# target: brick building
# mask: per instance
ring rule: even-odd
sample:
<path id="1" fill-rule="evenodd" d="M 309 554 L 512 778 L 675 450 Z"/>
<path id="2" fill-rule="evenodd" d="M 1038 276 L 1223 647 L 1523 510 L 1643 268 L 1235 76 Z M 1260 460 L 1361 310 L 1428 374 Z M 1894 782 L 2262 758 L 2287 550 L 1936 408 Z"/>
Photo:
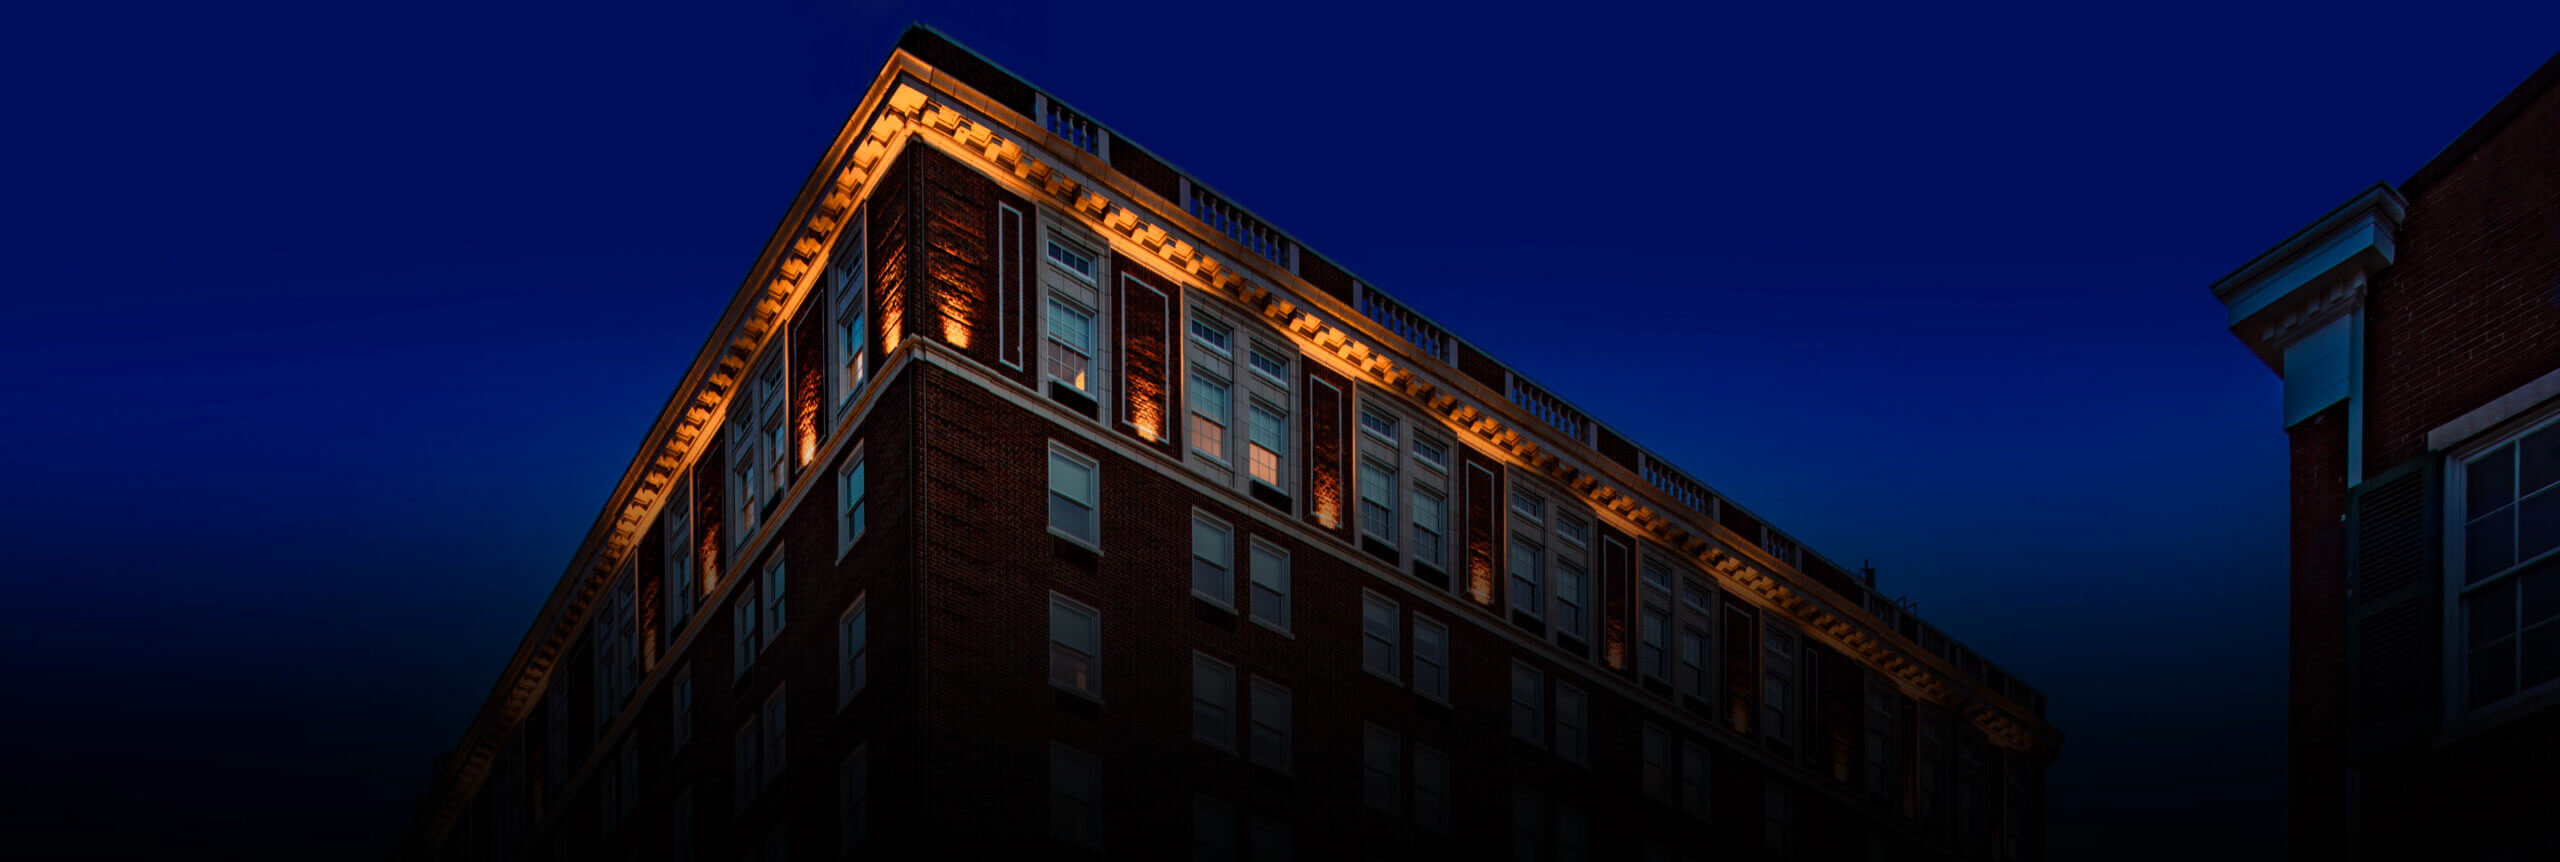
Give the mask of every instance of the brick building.
<path id="1" fill-rule="evenodd" d="M 2061 743 L 2035 691 L 1810 549 L 1133 143 L 932 31 L 904 35 L 714 329 L 420 811 L 403 854 L 445 860 L 975 858 L 985 853 L 1124 858 L 1577 858 L 2040 859 L 2043 771 Z"/>
<path id="2" fill-rule="evenodd" d="M 2401 185 L 2376 184 L 2212 286 L 2229 308 L 2232 331 L 2282 377 L 2291 463 L 2290 840 L 2297 859 L 2560 859 L 2560 783 L 2560 598 L 2560 284 L 2560 56 L 2555 56 Z"/>

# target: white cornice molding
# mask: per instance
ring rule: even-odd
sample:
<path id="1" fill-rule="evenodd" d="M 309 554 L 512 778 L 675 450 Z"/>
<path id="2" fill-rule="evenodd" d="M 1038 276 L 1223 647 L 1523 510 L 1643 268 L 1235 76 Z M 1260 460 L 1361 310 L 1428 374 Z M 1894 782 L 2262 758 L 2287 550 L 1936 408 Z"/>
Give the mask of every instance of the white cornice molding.
<path id="1" fill-rule="evenodd" d="M 2213 294 L 2226 305 L 2230 330 L 2272 370 L 2284 374 L 2284 351 L 2302 338 L 2359 307 L 2370 276 L 2390 266 L 2396 258 L 2395 235 L 2406 214 L 2406 202 L 2389 185 L 2377 183 L 2212 285 Z"/>

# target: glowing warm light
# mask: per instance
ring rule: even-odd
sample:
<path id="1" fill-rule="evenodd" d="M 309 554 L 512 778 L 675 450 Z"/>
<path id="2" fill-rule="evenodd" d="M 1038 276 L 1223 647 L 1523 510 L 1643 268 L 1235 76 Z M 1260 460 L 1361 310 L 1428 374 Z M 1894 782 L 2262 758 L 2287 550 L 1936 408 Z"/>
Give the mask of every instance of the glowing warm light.
<path id="1" fill-rule="evenodd" d="M 1483 541 L 1469 542 L 1468 595 L 1480 604 L 1490 605 L 1493 600 L 1493 567 L 1491 563 L 1489 546 Z"/>
<path id="2" fill-rule="evenodd" d="M 1320 525 L 1327 528 L 1338 528 L 1341 524 L 1341 489 L 1340 477 L 1330 470 L 1317 470 L 1313 478 L 1313 511 Z"/>
<path id="3" fill-rule="evenodd" d="M 970 347 L 970 333 L 967 322 L 947 315 L 943 322 L 943 339 L 956 347 L 965 348 Z"/>
<path id="4" fill-rule="evenodd" d="M 1129 384 L 1131 407 L 1130 423 L 1141 438 L 1153 442 L 1161 441 L 1163 410 L 1161 402 L 1161 386 L 1153 381 L 1133 376 Z"/>
<path id="5" fill-rule="evenodd" d="M 697 566 L 701 575 L 698 581 L 700 594 L 707 595 L 719 583 L 718 552 L 721 525 L 716 519 L 705 518 L 706 525 L 700 529 L 700 537 L 697 547 Z"/>

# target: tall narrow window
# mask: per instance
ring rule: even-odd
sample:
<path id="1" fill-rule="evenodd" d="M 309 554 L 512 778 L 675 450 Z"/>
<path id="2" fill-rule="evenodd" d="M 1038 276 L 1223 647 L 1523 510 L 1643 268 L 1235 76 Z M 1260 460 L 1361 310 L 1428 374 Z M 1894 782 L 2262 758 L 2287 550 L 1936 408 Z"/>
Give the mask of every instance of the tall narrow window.
<path id="1" fill-rule="evenodd" d="M 1414 748 L 1413 815 L 1417 825 L 1435 833 L 1448 834 L 1450 827 L 1450 761 L 1447 755 L 1435 749 L 1417 744 Z"/>
<path id="2" fill-rule="evenodd" d="M 1195 796 L 1192 819 L 1192 862 L 1234 862 L 1238 857 L 1239 848 L 1237 814 L 1234 806 L 1202 796 Z"/>
<path id="3" fill-rule="evenodd" d="M 1712 698 L 1714 692 L 1710 678 L 1709 639 L 1703 631 L 1694 626 L 1683 626 L 1680 637 L 1680 653 L 1681 677 L 1678 681 L 1680 690 L 1700 699 Z"/>
<path id="4" fill-rule="evenodd" d="M 1412 495 L 1414 533 L 1413 552 L 1415 561 L 1446 571 L 1446 501 L 1441 494 L 1417 485 Z"/>
<path id="5" fill-rule="evenodd" d="M 789 429 L 784 417 L 789 400 L 785 386 L 785 357 L 777 336 L 777 346 L 760 376 L 757 406 L 764 412 L 762 453 L 765 474 L 761 481 L 762 500 L 757 505 L 768 511 L 783 495 L 789 484 L 788 466 L 790 462 L 788 439 Z"/>
<path id="6" fill-rule="evenodd" d="M 1672 587 L 1670 570 L 1668 565 L 1648 554 L 1642 561 L 1640 575 L 1642 583 L 1647 587 L 1668 592 Z"/>
<path id="7" fill-rule="evenodd" d="M 1763 684 L 1761 693 L 1764 739 L 1783 749 L 1791 746 L 1795 739 L 1796 659 L 1794 633 L 1772 623 L 1764 632 Z"/>
<path id="8" fill-rule="evenodd" d="M 1193 737 L 1199 741 L 1230 752 L 1235 750 L 1235 714 L 1236 672 L 1233 666 L 1195 651 L 1193 670 Z"/>
<path id="9" fill-rule="evenodd" d="M 1555 688 L 1555 748 L 1559 757 L 1567 762 L 1579 765 L 1589 765 L 1589 724 L 1587 696 L 1581 688 L 1559 682 Z"/>
<path id="10" fill-rule="evenodd" d="M 1554 583 L 1556 615 L 1553 623 L 1559 633 L 1580 639 L 1587 636 L 1586 612 L 1588 589 L 1587 573 L 1581 563 L 1568 559 L 1559 559 L 1555 574 Z"/>
<path id="11" fill-rule="evenodd" d="M 691 618 L 699 592 L 696 582 L 693 547 L 689 519 L 693 497 L 690 492 L 691 480 L 688 476 L 678 478 L 669 503 L 664 509 L 664 545 L 666 556 L 665 572 L 668 585 L 666 640 L 672 643 Z"/>
<path id="12" fill-rule="evenodd" d="M 1864 767 L 1866 788 L 1871 799 L 1890 804 L 1897 797 L 1899 753 L 1894 750 L 1898 714 L 1899 692 L 1889 684 L 1871 678 L 1865 701 L 1864 720 Z"/>
<path id="13" fill-rule="evenodd" d="M 1288 426 L 1285 411 L 1273 407 L 1258 399 L 1249 402 L 1249 437 L 1248 469 L 1254 479 L 1276 489 L 1285 488 L 1285 463 L 1288 450 L 1287 435 Z"/>
<path id="14" fill-rule="evenodd" d="M 1052 380 L 1089 394 L 1091 390 L 1090 375 L 1094 346 L 1095 314 L 1089 308 L 1052 292 L 1048 298 L 1047 373 Z"/>
<path id="15" fill-rule="evenodd" d="M 1709 752 L 1701 744 L 1684 741 L 1682 749 L 1682 763 L 1681 776 L 1683 809 L 1688 815 L 1702 819 L 1709 818 L 1711 808 Z"/>
<path id="16" fill-rule="evenodd" d="M 778 685 L 762 706 L 761 727 L 761 738 L 763 770 L 760 776 L 759 789 L 771 786 L 788 765 L 786 724 L 787 706 L 787 690 Z"/>
<path id="17" fill-rule="evenodd" d="M 1544 747 L 1544 699 L 1544 676 L 1541 671 L 1522 662 L 1514 661 L 1511 668 L 1511 730 L 1515 739 L 1540 747 Z"/>
<path id="18" fill-rule="evenodd" d="M 1658 679 L 1669 680 L 1669 612 L 1648 601 L 1641 610 L 1639 667 L 1645 675 Z"/>
<path id="19" fill-rule="evenodd" d="M 759 599 L 754 583 L 748 583 L 743 593 L 733 604 L 733 678 L 743 678 L 755 659 L 763 643 L 759 630 Z"/>
<path id="20" fill-rule="evenodd" d="M 1363 458 L 1360 467 L 1360 521 L 1363 532 L 1391 546 L 1396 542 L 1395 522 L 1396 468 L 1391 464 L 1369 458 Z"/>
<path id="21" fill-rule="evenodd" d="M 761 622 L 765 629 L 764 636 L 766 644 L 770 645 L 784 628 L 787 620 L 785 613 L 786 595 L 785 562 L 786 555 L 784 546 L 776 544 L 762 578 L 764 608 Z"/>
<path id="22" fill-rule="evenodd" d="M 1288 688 L 1256 676 L 1251 682 L 1251 758 L 1253 762 L 1285 773 L 1292 769 L 1292 694 Z"/>
<path id="23" fill-rule="evenodd" d="M 849 404 L 865 380 L 867 367 L 867 271 L 864 265 L 864 244 L 861 227 L 853 227 L 837 243 L 832 296 L 835 307 L 835 335 L 836 378 L 833 382 L 839 406 Z"/>
<path id="24" fill-rule="evenodd" d="M 1587 815 L 1578 809 L 1560 805 L 1555 808 L 1555 859 L 1559 862 L 1586 862 L 1589 858 L 1589 820 Z"/>
<path id="25" fill-rule="evenodd" d="M 1098 490 L 1098 465 L 1090 459 L 1064 449 L 1053 443 L 1049 450 L 1049 527 L 1053 532 L 1088 546 L 1098 546 L 1098 528 L 1096 514 Z"/>
<path id="26" fill-rule="evenodd" d="M 1049 605 L 1050 631 L 1050 680 L 1054 686 L 1099 700 L 1098 673 L 1098 614 L 1094 609 L 1052 592 Z"/>
<path id="27" fill-rule="evenodd" d="M 1514 612 L 1534 618 L 1543 618 L 1544 576 L 1544 551 L 1539 544 L 1516 536 L 1511 543 L 1507 562 L 1511 578 L 1511 607 Z"/>
<path id="28" fill-rule="evenodd" d="M 1392 681 L 1398 681 L 1399 636 L 1399 608 L 1396 602 L 1374 592 L 1363 590 L 1362 623 L 1362 665 L 1364 670 Z"/>
<path id="29" fill-rule="evenodd" d="M 1053 743 L 1051 747 L 1050 772 L 1050 823 L 1053 836 L 1079 844 L 1098 847 L 1101 843 L 1100 813 L 1101 791 L 1098 761 L 1085 753 Z"/>
<path id="30" fill-rule="evenodd" d="M 759 490 L 758 452 L 761 436 L 755 430 L 751 415 L 752 406 L 747 397 L 742 395 L 739 402 L 732 405 L 728 433 L 732 463 L 730 498 L 734 507 L 731 526 L 731 543 L 733 547 L 743 547 L 757 525 Z"/>
<path id="31" fill-rule="evenodd" d="M 733 737 L 733 809 L 742 811 L 753 801 L 761 785 L 762 764 L 760 759 L 762 752 L 757 718 L 752 712 Z"/>
<path id="32" fill-rule="evenodd" d="M 1793 798 L 1788 788 L 1772 780 L 1764 788 L 1764 845 L 1768 850 L 1781 854 L 1787 853 L 1793 846 Z"/>
<path id="33" fill-rule="evenodd" d="M 1546 838 L 1547 822 L 1544 796 L 1523 786 L 1515 784 L 1512 795 L 1511 839 L 1512 851 L 1511 858 L 1517 862 L 1541 862 L 1546 852 Z"/>
<path id="34" fill-rule="evenodd" d="M 1401 771 L 1402 759 L 1401 740 L 1397 734 L 1375 725 L 1363 725 L 1363 802 L 1370 808 L 1390 814 L 1401 814 L 1403 782 Z"/>
<path id="35" fill-rule="evenodd" d="M 681 752 L 692 735 L 694 702 L 694 688 L 689 662 L 677 670 L 670 689 L 671 705 L 671 732 L 674 750 Z"/>
<path id="36" fill-rule="evenodd" d="M 2560 462 L 2560 420 L 2554 420 L 2462 462 L 2452 479 L 2459 536 L 2446 536 L 2459 549 L 2459 582 L 2460 673 L 2457 677 L 2463 711 L 2478 711 L 2542 689 L 2560 679 L 2560 553 Z"/>
<path id="37" fill-rule="evenodd" d="M 1673 743 L 1668 731 L 1647 722 L 1642 728 L 1641 749 L 1641 778 L 1644 795 L 1655 800 L 1668 803 L 1673 801 Z"/>
<path id="38" fill-rule="evenodd" d="M 1229 381 L 1198 366 L 1194 366 L 1191 373 L 1189 399 L 1191 410 L 1190 445 L 1211 459 L 1224 463 L 1228 460 L 1226 437 L 1232 409 L 1232 386 Z"/>
<path id="39" fill-rule="evenodd" d="M 843 847 L 849 849 L 858 847 L 868 839 L 869 832 L 868 789 L 869 785 L 867 745 L 857 745 L 852 753 L 839 766 L 839 814 L 840 842 Z"/>
<path id="40" fill-rule="evenodd" d="M 1445 625 L 1417 614 L 1413 622 L 1413 687 L 1418 693 L 1443 703 L 1448 702 L 1449 631 Z"/>
<path id="41" fill-rule="evenodd" d="M 1192 521 L 1192 561 L 1191 570 L 1192 588 L 1195 595 L 1226 607 L 1233 607 L 1235 581 L 1232 570 L 1233 532 L 1229 526 L 1194 509 Z"/>
<path id="42" fill-rule="evenodd" d="M 865 500 L 866 485 L 864 451 L 858 443 L 838 472 L 838 492 L 840 519 L 838 524 L 839 546 L 839 559 L 862 536 L 867 526 Z"/>
<path id="43" fill-rule="evenodd" d="M 1250 545 L 1251 580 L 1250 617 L 1286 633 L 1290 626 L 1290 558 L 1286 552 L 1256 539 Z"/>
<path id="44" fill-rule="evenodd" d="M 837 677 L 839 692 L 839 708 L 848 703 L 867 686 L 867 606 L 865 596 L 858 595 L 841 617 L 838 625 L 839 647 L 837 661 Z"/>

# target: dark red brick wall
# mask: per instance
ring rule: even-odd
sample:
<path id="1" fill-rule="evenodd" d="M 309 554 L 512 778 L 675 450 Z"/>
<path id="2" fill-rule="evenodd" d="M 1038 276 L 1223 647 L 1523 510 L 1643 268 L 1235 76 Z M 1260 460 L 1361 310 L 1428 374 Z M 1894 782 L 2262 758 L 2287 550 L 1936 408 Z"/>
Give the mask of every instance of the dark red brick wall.
<path id="1" fill-rule="evenodd" d="M 2367 302 L 2367 476 L 2425 454 L 2425 432 L 2560 366 L 2560 86 L 2541 93 L 2503 130 L 2413 200 L 2397 239 L 2398 261 L 2371 287 Z"/>
<path id="2" fill-rule="evenodd" d="M 2297 859 L 2344 858 L 2344 777 L 2346 695 L 2345 488 L 2347 409 L 2341 404 L 2295 426 L 2290 433 L 2292 499 L 2291 504 L 2289 682 L 2291 714 L 2288 742 L 2289 841 Z"/>
<path id="3" fill-rule="evenodd" d="M 1116 310 L 1104 351 L 1117 349 L 1121 374 L 1115 428 L 1141 443 L 1178 458 L 1183 430 L 1182 355 L 1185 338 L 1176 329 L 1181 287 L 1155 275 L 1142 264 L 1116 252 L 1112 255 L 1114 288 L 1107 292 Z"/>

